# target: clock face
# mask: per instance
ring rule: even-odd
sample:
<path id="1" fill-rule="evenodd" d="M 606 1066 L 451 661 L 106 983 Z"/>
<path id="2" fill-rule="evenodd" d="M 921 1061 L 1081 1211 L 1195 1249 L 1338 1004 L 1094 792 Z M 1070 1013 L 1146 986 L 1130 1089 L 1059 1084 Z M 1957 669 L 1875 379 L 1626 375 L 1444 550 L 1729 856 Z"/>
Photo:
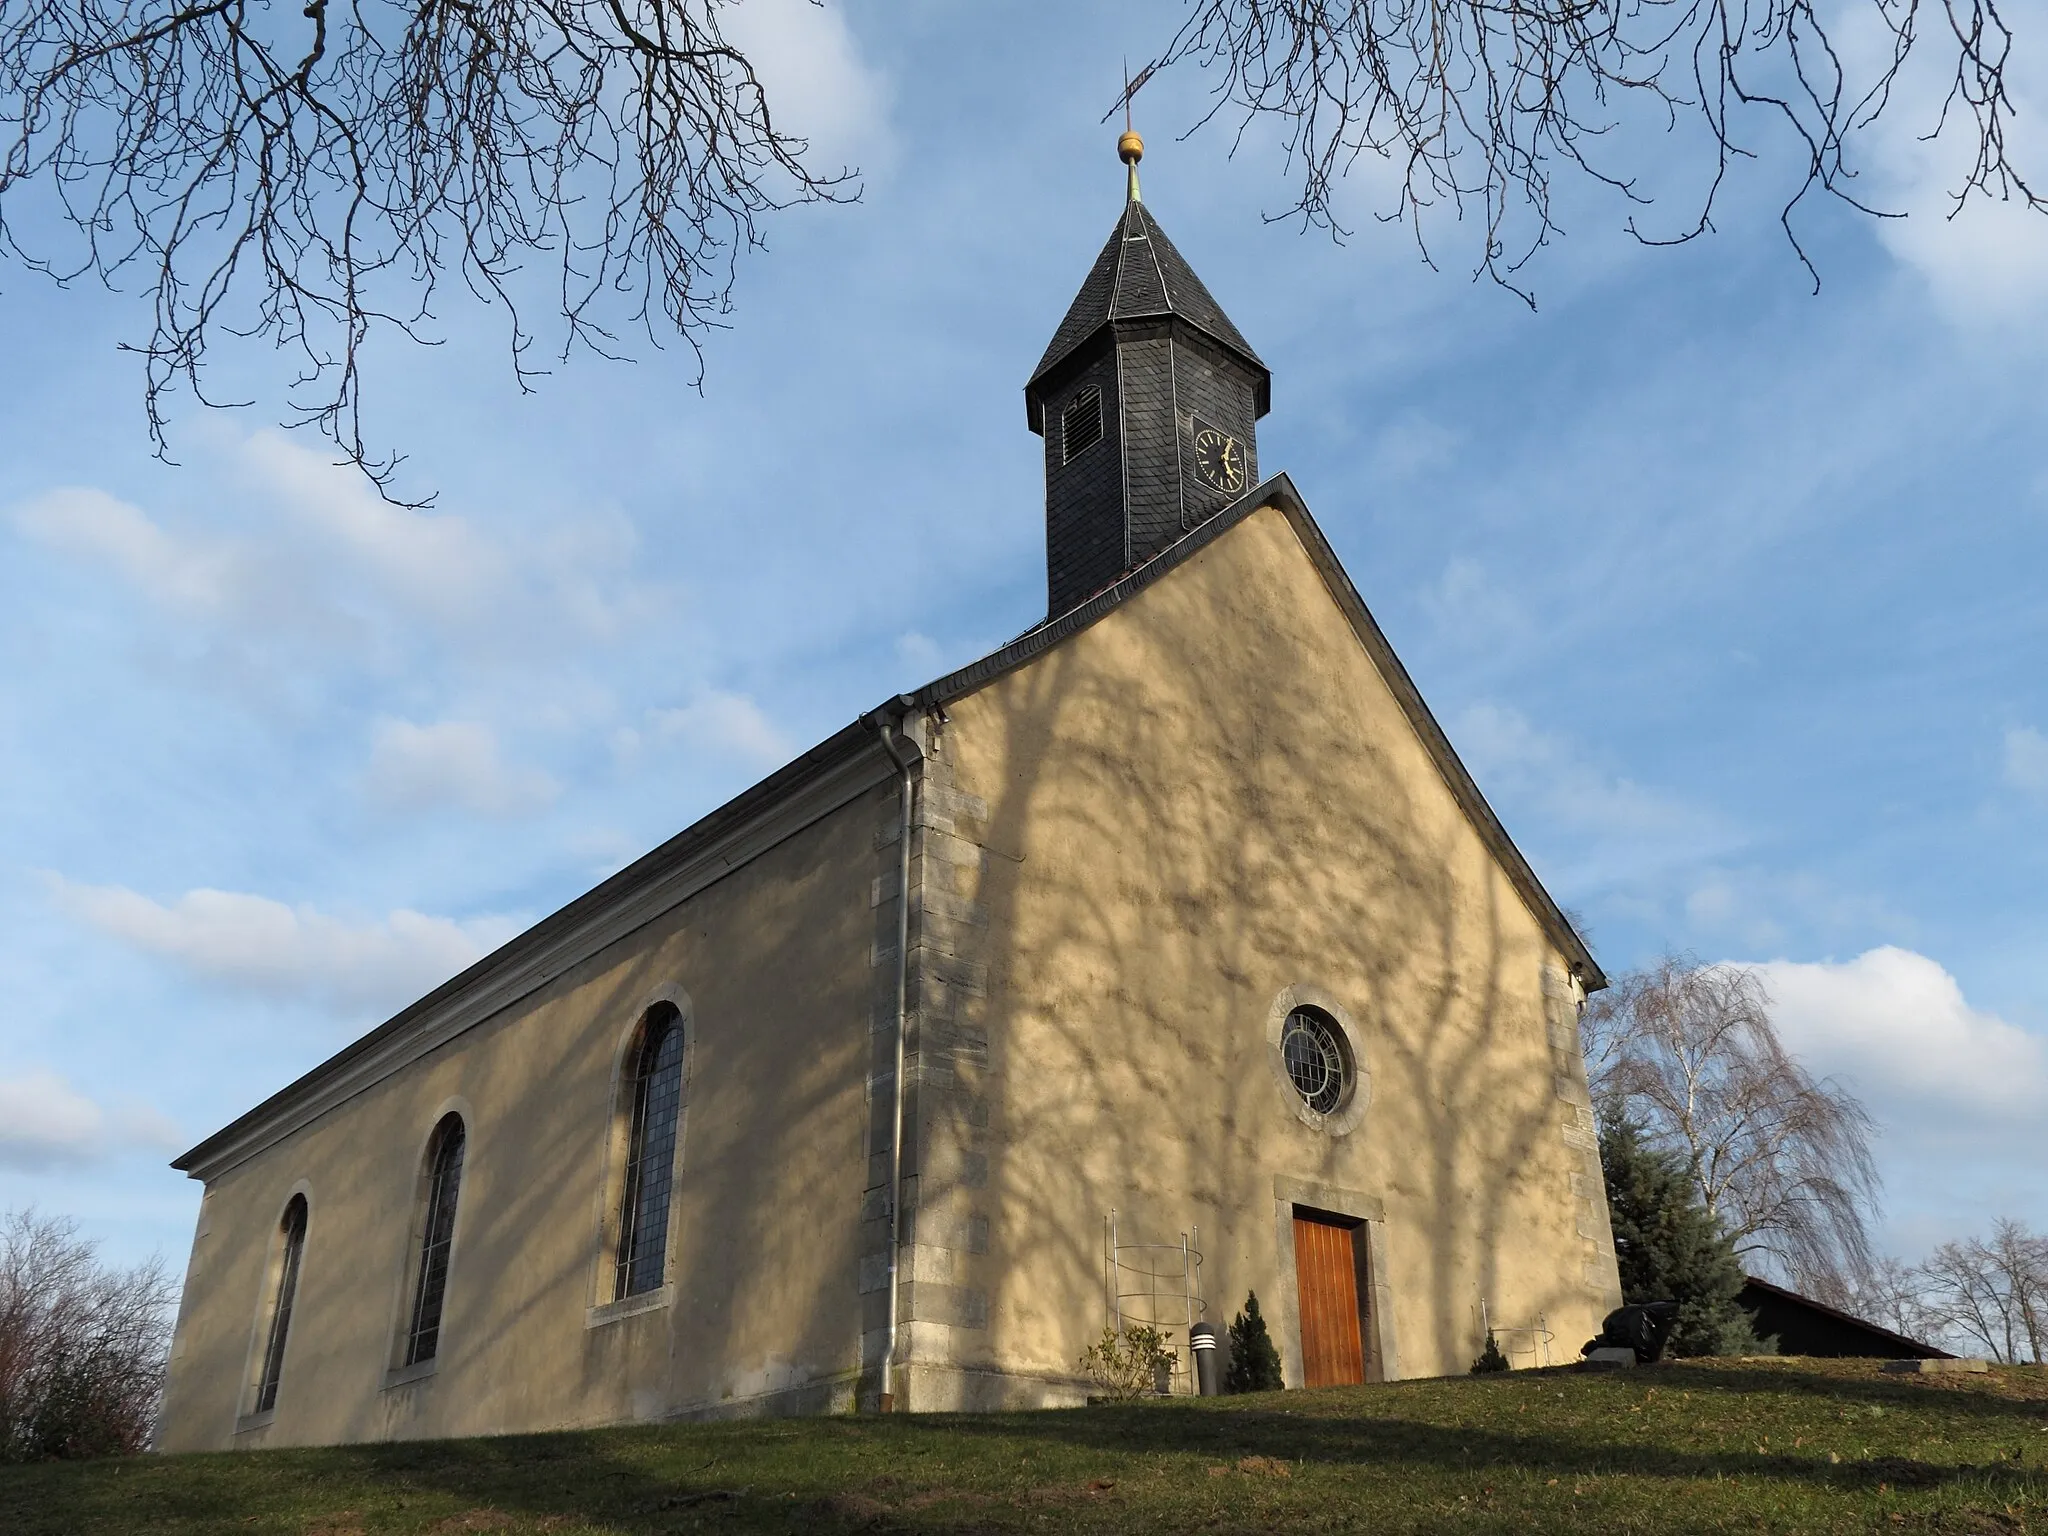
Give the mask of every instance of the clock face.
<path id="1" fill-rule="evenodd" d="M 1237 440 L 1216 428 L 1196 422 L 1193 442 L 1196 473 L 1203 482 L 1218 491 L 1234 493 L 1244 489 L 1246 466 L 1244 449 Z"/>

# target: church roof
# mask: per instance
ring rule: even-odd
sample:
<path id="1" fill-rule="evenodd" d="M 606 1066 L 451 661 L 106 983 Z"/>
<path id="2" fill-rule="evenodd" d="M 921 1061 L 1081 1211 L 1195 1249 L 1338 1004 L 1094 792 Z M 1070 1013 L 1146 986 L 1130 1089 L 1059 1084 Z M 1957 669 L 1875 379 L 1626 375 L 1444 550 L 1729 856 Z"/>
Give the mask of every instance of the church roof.
<path id="1" fill-rule="evenodd" d="M 1043 378 L 1099 331 L 1117 321 L 1175 315 L 1264 372 L 1266 367 L 1168 238 L 1143 202 L 1132 200 L 1127 205 L 1026 387 L 1029 393 Z"/>
<path id="2" fill-rule="evenodd" d="M 1595 959 L 1510 837 L 1463 764 L 1288 477 L 1281 473 L 1263 483 L 1094 596 L 980 659 L 921 688 L 885 702 L 480 960 L 178 1158 L 171 1167 L 208 1179 L 513 1004 L 844 804 L 892 778 L 896 769 L 880 745 L 877 724 L 962 698 L 1031 661 L 1108 615 L 1265 506 L 1277 508 L 1289 522 L 1471 823 L 1545 931 L 1591 992 L 1609 984 Z"/>

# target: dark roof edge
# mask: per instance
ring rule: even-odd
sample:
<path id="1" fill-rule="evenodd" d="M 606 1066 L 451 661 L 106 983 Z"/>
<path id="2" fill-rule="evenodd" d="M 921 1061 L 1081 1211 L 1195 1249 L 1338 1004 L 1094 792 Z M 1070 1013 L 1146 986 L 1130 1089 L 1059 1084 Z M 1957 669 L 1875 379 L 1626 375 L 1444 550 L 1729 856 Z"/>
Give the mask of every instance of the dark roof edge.
<path id="1" fill-rule="evenodd" d="M 1262 375 L 1270 388 L 1271 369 L 1243 344 L 1218 335 L 1214 329 L 1176 309 L 1170 308 L 1136 314 L 1107 317 L 1057 354 L 1046 358 L 1026 382 L 1024 388 L 1027 398 L 1040 392 L 1042 386 L 1068 362 L 1106 331 L 1114 332 L 1118 327 L 1164 320 L 1179 322 L 1220 348 L 1243 361 Z"/>
<path id="2" fill-rule="evenodd" d="M 218 1159 L 261 1128 L 320 1098 L 319 1090 L 385 1048 L 398 1044 L 408 1033 L 429 1027 L 437 1016 L 546 956 L 548 951 L 574 938 L 609 909 L 650 891 L 688 867 L 692 860 L 745 833 L 803 790 L 853 763 L 869 750 L 886 763 L 870 714 L 853 722 L 468 967 L 173 1160 L 171 1167 L 189 1173 Z M 516 995 L 494 1000 L 488 1010 L 460 1027 L 472 1027 L 517 1000 Z M 581 952 L 532 982 L 540 986 L 587 955 Z M 586 950 L 591 954 L 625 935 L 606 932 Z M 751 853 L 718 872 L 727 875 L 752 858 Z M 640 916 L 628 932 L 656 916 L 664 907 Z"/>
<path id="3" fill-rule="evenodd" d="M 1264 506 L 1274 506 L 1287 516 L 1332 594 L 1431 755 L 1441 776 L 1544 930 L 1568 960 L 1588 993 L 1608 986 L 1605 973 L 1527 861 L 1483 795 L 1359 594 L 1288 475 L 1276 474 L 1103 591 L 994 652 L 908 696 L 919 705 L 941 705 L 973 692 L 1090 626 Z"/>
<path id="4" fill-rule="evenodd" d="M 1546 931 L 1571 962 L 1589 992 L 1608 985 L 1604 974 L 1494 814 L 1366 606 L 1288 476 L 1272 477 L 1102 592 L 979 660 L 861 717 L 490 953 L 173 1160 L 172 1167 L 189 1173 L 220 1158 L 270 1123 L 318 1101 L 322 1089 L 472 998 L 483 997 L 489 1005 L 455 1033 L 493 1016 L 526 992 L 489 999 L 490 988 L 548 960 L 550 951 L 571 941 L 608 909 L 652 892 L 722 841 L 735 839 L 801 793 L 870 752 L 884 768 L 892 768 L 872 723 L 883 713 L 939 705 L 963 696 L 1028 662 L 1103 617 L 1265 505 L 1277 506 L 1291 523 L 1460 804 Z M 622 932 L 606 932 L 533 980 L 527 992 L 667 909 L 664 905 L 636 917 Z M 730 873 L 763 849 L 757 849 L 718 872 Z"/>
<path id="5" fill-rule="evenodd" d="M 1955 1359 L 1954 1355 L 1938 1347 L 1896 1332 L 1871 1321 L 1756 1276 L 1744 1274 L 1745 1287 L 1752 1287 L 1798 1304 L 1879 1336 L 1915 1353 L 1907 1358 L 1939 1359 Z"/>

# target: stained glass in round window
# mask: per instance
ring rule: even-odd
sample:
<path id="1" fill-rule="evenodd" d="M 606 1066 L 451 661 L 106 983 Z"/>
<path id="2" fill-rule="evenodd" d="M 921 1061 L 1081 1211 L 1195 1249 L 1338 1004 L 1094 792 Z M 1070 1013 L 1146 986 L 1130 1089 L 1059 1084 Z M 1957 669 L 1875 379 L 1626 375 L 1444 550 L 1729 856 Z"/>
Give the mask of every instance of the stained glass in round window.
<path id="1" fill-rule="evenodd" d="M 1289 1080 L 1310 1110 L 1320 1115 L 1332 1114 L 1342 1103 L 1348 1086 L 1350 1071 L 1348 1049 L 1337 1027 L 1321 1012 L 1307 1008 L 1297 1008 L 1289 1014 L 1282 1032 L 1281 1050 Z"/>

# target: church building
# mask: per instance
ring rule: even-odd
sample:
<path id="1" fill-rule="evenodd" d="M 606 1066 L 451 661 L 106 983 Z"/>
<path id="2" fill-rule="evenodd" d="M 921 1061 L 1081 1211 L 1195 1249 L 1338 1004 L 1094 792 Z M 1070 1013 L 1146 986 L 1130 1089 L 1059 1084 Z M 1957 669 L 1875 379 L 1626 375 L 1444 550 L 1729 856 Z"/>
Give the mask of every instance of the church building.
<path id="1" fill-rule="evenodd" d="M 1566 1360 L 1621 1299 L 1576 1021 L 1605 977 L 1484 800 L 1287 476 L 1260 477 L 1256 427 L 1270 406 L 1270 373 L 1139 199 L 1137 136 L 1126 133 L 1127 204 L 1024 391 L 1046 463 L 1047 618 L 1000 650 L 870 712 L 452 979 L 177 1159 L 205 1188 L 172 1351 L 158 1445 L 171 1451 L 489 1434 L 726 1414 L 1075 1406 L 1096 1389 L 1078 1360 L 1108 1325 L 1157 1324 L 1179 1360 L 1168 1385 L 1188 1390 L 1191 1323 L 1223 1324 L 1256 1292 L 1292 1388 L 1464 1372 L 1492 1329 L 1517 1366 Z"/>

